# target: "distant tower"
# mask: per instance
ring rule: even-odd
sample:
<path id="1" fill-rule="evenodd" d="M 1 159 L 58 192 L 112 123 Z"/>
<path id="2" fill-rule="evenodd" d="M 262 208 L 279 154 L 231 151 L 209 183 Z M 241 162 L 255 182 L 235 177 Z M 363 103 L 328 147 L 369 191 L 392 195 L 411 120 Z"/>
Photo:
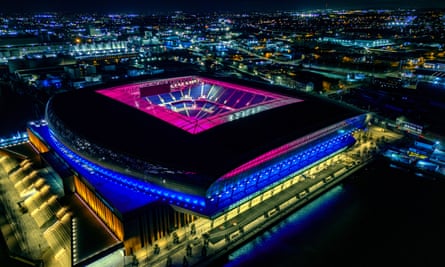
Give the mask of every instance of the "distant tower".
<path id="1" fill-rule="evenodd" d="M 325 9 L 328 9 L 328 2 L 326 0 L 325 5 Z"/>

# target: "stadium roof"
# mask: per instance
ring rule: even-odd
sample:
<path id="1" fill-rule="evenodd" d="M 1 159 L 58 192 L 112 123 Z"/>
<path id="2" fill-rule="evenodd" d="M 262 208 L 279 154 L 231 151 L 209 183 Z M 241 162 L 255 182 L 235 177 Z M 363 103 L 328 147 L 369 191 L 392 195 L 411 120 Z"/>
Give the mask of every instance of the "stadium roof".
<path id="1" fill-rule="evenodd" d="M 179 170 L 198 174 L 209 179 L 181 182 L 190 183 L 202 187 L 207 187 L 220 177 L 243 164 L 271 150 L 286 144 L 298 138 L 323 128 L 364 113 L 358 110 L 342 106 L 335 102 L 318 97 L 296 92 L 291 92 L 269 86 L 268 90 L 277 90 L 273 93 L 264 93 L 276 100 L 278 95 L 284 95 L 280 99 L 287 101 L 284 105 L 279 105 L 243 116 L 231 121 L 228 120 L 194 133 L 176 126 L 164 120 L 91 90 L 74 91 L 56 95 L 51 99 L 51 106 L 52 112 L 56 112 L 67 128 L 90 141 L 119 152 L 137 157 L 152 163 L 161 165 L 174 170 Z M 252 92 L 258 93 L 266 85 L 237 81 L 237 84 L 256 88 Z"/>
<path id="2" fill-rule="evenodd" d="M 301 101 L 300 99 L 288 97 L 239 85 L 194 76 L 190 76 L 172 80 L 171 84 L 165 84 L 169 87 L 166 92 L 151 94 L 144 96 L 141 90 L 147 89 L 155 91 L 163 86 L 162 80 L 130 85 L 119 86 L 97 91 L 99 93 L 149 114 L 190 133 L 196 134 L 224 123 L 231 121 L 273 108 Z"/>

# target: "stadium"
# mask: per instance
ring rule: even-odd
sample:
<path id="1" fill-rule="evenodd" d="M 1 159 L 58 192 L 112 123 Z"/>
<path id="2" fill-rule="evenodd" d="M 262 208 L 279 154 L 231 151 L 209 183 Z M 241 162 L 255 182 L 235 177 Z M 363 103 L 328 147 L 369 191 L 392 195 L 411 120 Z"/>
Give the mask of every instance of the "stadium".
<path id="1" fill-rule="evenodd" d="M 64 170 L 63 180 L 65 192 L 79 195 L 118 239 L 122 241 L 127 255 L 143 247 L 151 246 L 177 229 L 188 226 L 199 218 L 209 219 L 212 229 L 230 218 L 266 201 L 265 194 L 280 185 L 282 191 L 285 183 L 314 164 L 339 153 L 355 143 L 354 132 L 365 127 L 369 117 L 367 113 L 318 97 L 264 85 L 238 81 L 232 82 L 197 76 L 184 76 L 139 82 L 95 90 L 73 91 L 54 95 L 47 104 L 45 120 L 28 124 L 29 139 L 35 148 L 50 161 L 55 168 Z"/>

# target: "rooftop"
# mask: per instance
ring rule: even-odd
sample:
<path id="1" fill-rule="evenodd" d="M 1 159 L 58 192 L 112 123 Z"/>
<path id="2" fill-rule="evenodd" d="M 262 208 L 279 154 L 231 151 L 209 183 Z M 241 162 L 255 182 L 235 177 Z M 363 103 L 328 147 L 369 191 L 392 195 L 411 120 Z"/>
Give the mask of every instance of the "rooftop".
<path id="1" fill-rule="evenodd" d="M 156 116 L 147 113 L 97 92 L 86 90 L 57 94 L 48 104 L 47 112 L 56 113 L 59 121 L 63 123 L 62 128 L 52 129 L 53 133 L 67 129 L 95 144 L 163 167 L 176 174 L 172 176 L 166 172 L 157 174 L 180 184 L 187 184 L 192 187 L 205 189 L 218 179 L 236 168 L 277 148 L 282 147 L 304 136 L 363 113 L 362 111 L 343 106 L 335 102 L 315 96 L 273 87 L 266 88 L 265 84 L 251 83 L 237 80 L 233 82 L 224 82 L 224 92 L 238 93 L 262 98 L 256 105 L 234 113 L 230 111 L 221 111 L 221 116 L 226 118 L 224 123 L 215 123 L 222 117 L 204 112 L 207 119 L 196 116 L 188 117 L 184 115 L 187 109 L 181 109 L 181 113 L 172 111 L 164 106 L 156 105 L 153 110 L 160 110 L 160 114 L 172 115 L 183 123 L 183 118 L 189 118 L 200 125 L 207 123 L 212 127 L 198 129 L 193 133 Z M 232 120 L 228 119 L 236 113 L 260 107 L 266 107 L 258 112 L 253 112 Z M 156 97 L 148 94 L 144 99 L 149 106 L 148 99 Z M 130 96 L 130 91 L 137 92 L 136 88 L 131 90 L 123 95 Z M 171 78 L 170 82 L 178 78 Z M 128 88 L 132 85 L 118 89 Z M 185 123 L 185 127 L 191 126 Z M 227 102 L 224 107 L 228 107 Z"/>
<path id="2" fill-rule="evenodd" d="M 127 85 L 96 91 L 99 93 L 158 118 L 170 124 L 186 131 L 192 134 L 196 134 L 224 123 L 232 121 L 264 111 L 289 104 L 300 102 L 302 100 L 268 92 L 258 90 L 248 87 L 200 77 L 191 76 L 172 80 L 151 81 L 133 85 Z M 145 95 L 142 90 L 147 88 L 159 91 L 154 88 L 159 88 L 163 81 L 167 82 L 167 88 L 162 93 Z"/>

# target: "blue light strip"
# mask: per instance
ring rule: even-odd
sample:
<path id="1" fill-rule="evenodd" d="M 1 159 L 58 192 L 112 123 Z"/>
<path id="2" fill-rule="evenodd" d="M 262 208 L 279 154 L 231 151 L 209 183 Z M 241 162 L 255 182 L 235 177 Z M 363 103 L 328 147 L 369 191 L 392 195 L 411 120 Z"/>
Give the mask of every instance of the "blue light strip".
<path id="1" fill-rule="evenodd" d="M 244 201 L 246 197 L 260 194 L 275 185 L 281 183 L 290 178 L 308 166 L 356 142 L 352 135 L 352 130 L 347 131 L 341 131 L 339 135 L 319 143 L 305 150 L 289 155 L 284 159 L 270 166 L 239 180 L 235 183 L 231 183 L 224 186 L 218 191 L 214 191 L 207 196 L 217 210 L 221 210 L 240 201 Z"/>
<path id="2" fill-rule="evenodd" d="M 140 205 L 154 201 L 160 201 L 174 205 L 182 208 L 211 216 L 223 210 L 228 207 L 257 195 L 277 184 L 283 182 L 310 165 L 354 143 L 355 139 L 351 136 L 353 130 L 341 131 L 335 136 L 321 142 L 304 150 L 295 152 L 270 166 L 256 172 L 244 178 L 233 179 L 231 183 L 225 185 L 217 191 L 209 192 L 206 199 L 201 197 L 182 193 L 175 191 L 113 171 L 100 166 L 86 159 L 81 157 L 61 143 L 51 132 L 47 126 L 36 129 L 54 150 L 60 156 L 75 170 L 92 184 L 102 182 L 106 182 L 108 186 L 117 187 L 113 190 L 130 190 L 143 194 L 143 198 L 137 199 Z M 105 196 L 112 201 L 113 196 Z"/>
<path id="3" fill-rule="evenodd" d="M 75 170 L 81 175 L 88 180 L 96 180 L 98 179 L 107 181 L 117 186 L 146 194 L 149 197 L 160 200 L 164 202 L 200 212 L 204 211 L 205 201 L 203 198 L 171 190 L 152 184 L 148 182 L 139 180 L 122 174 L 102 167 L 91 162 L 86 159 L 79 156 L 56 139 L 46 125 L 44 129 L 40 128 L 43 137 L 56 152 Z M 142 202 L 149 202 L 145 198 Z"/>
<path id="4" fill-rule="evenodd" d="M 28 140 L 28 136 L 26 132 L 20 133 L 21 132 L 17 132 L 17 134 L 10 137 L 0 137 L 0 148 L 3 148 L 15 145 L 29 141 Z"/>

